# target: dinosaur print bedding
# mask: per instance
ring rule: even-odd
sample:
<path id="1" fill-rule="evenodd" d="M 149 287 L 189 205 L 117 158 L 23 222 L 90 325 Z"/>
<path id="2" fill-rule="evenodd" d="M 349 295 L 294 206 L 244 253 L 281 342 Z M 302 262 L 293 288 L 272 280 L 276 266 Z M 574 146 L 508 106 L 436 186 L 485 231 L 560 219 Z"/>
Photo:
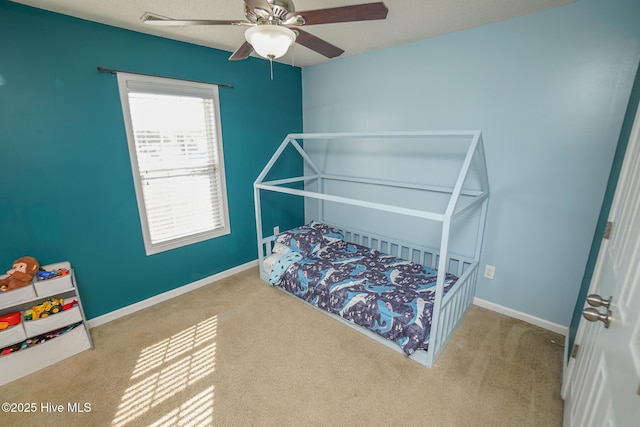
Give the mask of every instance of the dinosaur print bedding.
<path id="1" fill-rule="evenodd" d="M 289 248 L 279 255 L 270 272 L 271 283 L 324 310 L 342 317 L 398 344 L 408 356 L 417 350 L 427 349 L 434 301 L 437 272 L 425 266 L 388 255 L 376 250 L 342 240 L 340 233 L 324 224 L 313 222 L 308 225 L 280 234 L 276 242 Z M 447 273 L 445 280 L 445 293 L 454 285 L 458 278 Z"/>

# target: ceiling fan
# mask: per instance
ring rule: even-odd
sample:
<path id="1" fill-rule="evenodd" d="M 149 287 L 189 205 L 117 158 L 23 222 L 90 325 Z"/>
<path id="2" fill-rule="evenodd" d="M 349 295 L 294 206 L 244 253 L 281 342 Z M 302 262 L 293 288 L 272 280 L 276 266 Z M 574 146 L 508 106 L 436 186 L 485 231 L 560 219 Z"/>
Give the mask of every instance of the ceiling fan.
<path id="1" fill-rule="evenodd" d="M 244 0 L 246 20 L 220 20 L 174 19 L 159 17 L 147 13 L 143 18 L 145 24 L 160 26 L 217 25 L 249 26 L 245 33 L 246 42 L 242 45 L 230 56 L 229 60 L 241 60 L 247 58 L 254 51 L 260 56 L 272 60 L 283 56 L 288 50 L 291 45 L 295 42 L 329 58 L 333 58 L 343 54 L 343 50 L 301 29 L 302 26 L 383 19 L 387 16 L 388 10 L 383 2 L 379 2 L 297 12 L 292 0 Z"/>

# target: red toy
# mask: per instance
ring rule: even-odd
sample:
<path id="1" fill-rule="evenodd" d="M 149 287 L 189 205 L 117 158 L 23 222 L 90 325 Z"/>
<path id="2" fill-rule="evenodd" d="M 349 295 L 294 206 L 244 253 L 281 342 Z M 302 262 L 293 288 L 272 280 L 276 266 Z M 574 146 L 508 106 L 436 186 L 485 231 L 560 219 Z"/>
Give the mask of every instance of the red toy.
<path id="1" fill-rule="evenodd" d="M 62 310 L 65 311 L 70 309 L 78 304 L 77 300 L 74 300 L 69 303 L 67 303 L 62 306 Z"/>
<path id="2" fill-rule="evenodd" d="M 20 319 L 21 317 L 20 312 L 14 312 L 3 315 L 0 316 L 0 330 L 2 330 L 6 329 L 10 326 L 13 326 L 19 324 L 21 320 Z"/>

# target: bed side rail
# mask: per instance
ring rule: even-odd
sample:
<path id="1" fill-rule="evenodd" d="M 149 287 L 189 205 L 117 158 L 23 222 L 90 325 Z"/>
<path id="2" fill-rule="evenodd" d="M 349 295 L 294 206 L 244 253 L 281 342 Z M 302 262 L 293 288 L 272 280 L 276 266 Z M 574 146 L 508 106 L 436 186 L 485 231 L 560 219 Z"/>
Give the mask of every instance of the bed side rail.
<path id="1" fill-rule="evenodd" d="M 334 224 L 328 224 L 343 233 L 346 241 L 362 245 L 396 257 L 421 264 L 433 269 L 437 269 L 440 254 L 438 249 L 418 245 L 370 232 Z M 453 274 L 460 277 L 476 262 L 472 259 L 452 253 L 448 254 L 447 273 Z M 271 255 L 274 241 L 277 236 L 274 235 L 262 238 L 260 250 L 263 258 Z"/>
<path id="2" fill-rule="evenodd" d="M 449 340 L 472 304 L 475 295 L 479 262 L 474 262 L 464 273 L 458 280 L 455 286 L 443 297 L 440 314 L 438 318 L 438 325 L 432 325 L 432 331 L 436 336 L 435 340 L 431 339 L 429 350 L 432 354 L 432 360 L 436 360 L 441 352 L 446 346 Z"/>
<path id="3" fill-rule="evenodd" d="M 418 245 L 381 235 L 338 225 L 330 225 L 342 232 L 346 241 L 352 242 L 378 250 L 389 255 L 424 265 L 435 270 L 438 266 L 440 254 L 438 249 Z M 447 273 L 453 274 L 460 277 L 470 268 L 475 261 L 470 258 L 451 253 L 448 255 L 447 268 Z"/>
<path id="4" fill-rule="evenodd" d="M 274 243 L 277 236 L 273 235 L 261 239 L 259 248 L 258 249 L 259 272 L 260 272 L 261 279 L 268 282 L 269 276 L 264 269 L 264 259 L 272 254 Z"/>
<path id="5" fill-rule="evenodd" d="M 272 254 L 272 252 L 276 236 L 277 235 L 274 235 L 263 238 L 261 242 L 261 247 L 259 250 L 263 251 L 262 252 L 262 257 L 266 257 Z"/>

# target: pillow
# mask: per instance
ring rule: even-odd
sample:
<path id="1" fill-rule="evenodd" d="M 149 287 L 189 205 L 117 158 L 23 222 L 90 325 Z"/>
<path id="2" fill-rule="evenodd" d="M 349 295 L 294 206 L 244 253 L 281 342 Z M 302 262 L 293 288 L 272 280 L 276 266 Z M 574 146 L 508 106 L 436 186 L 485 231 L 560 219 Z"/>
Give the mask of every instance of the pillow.
<path id="1" fill-rule="evenodd" d="M 273 267 L 281 257 L 285 255 L 286 252 L 273 252 L 272 254 L 264 258 L 263 262 L 263 266 L 264 270 L 267 274 L 271 273 Z"/>
<path id="2" fill-rule="evenodd" d="M 269 283 L 276 285 L 280 280 L 281 277 L 294 262 L 300 261 L 304 257 L 299 253 L 291 250 L 283 254 L 280 254 L 280 258 L 275 262 L 271 268 L 269 275 Z"/>
<path id="3" fill-rule="evenodd" d="M 305 256 L 313 255 L 319 248 L 321 244 L 327 244 L 342 240 L 344 237 L 339 231 L 322 223 L 312 221 L 311 223 L 282 233 L 276 238 L 276 245 L 279 243 L 288 246 L 292 250 Z"/>
<path id="4" fill-rule="evenodd" d="M 290 251 L 289 247 L 279 242 L 275 242 L 270 255 L 264 258 L 263 264 L 265 272 L 270 274 L 274 264 L 285 254 Z"/>
<path id="5" fill-rule="evenodd" d="M 289 247 L 288 246 L 276 241 L 272 249 L 272 254 L 282 254 L 286 253 L 289 249 Z"/>
<path id="6" fill-rule="evenodd" d="M 319 230 L 322 232 L 325 243 L 331 243 L 345 239 L 342 233 L 336 229 L 331 227 L 326 224 L 314 221 L 313 221 L 308 225 L 314 229 Z"/>

